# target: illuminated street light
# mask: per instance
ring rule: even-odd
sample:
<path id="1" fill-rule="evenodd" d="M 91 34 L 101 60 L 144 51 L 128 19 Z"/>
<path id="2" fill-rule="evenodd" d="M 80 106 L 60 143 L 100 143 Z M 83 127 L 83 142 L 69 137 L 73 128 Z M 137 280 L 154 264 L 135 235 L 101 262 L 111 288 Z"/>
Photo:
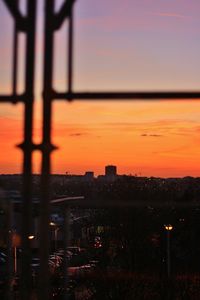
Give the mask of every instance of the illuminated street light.
<path id="1" fill-rule="evenodd" d="M 30 240 L 32 240 L 36 237 L 33 235 L 29 235 L 28 238 Z"/>
<path id="2" fill-rule="evenodd" d="M 170 224 L 166 224 L 168 225 L 164 225 L 164 226 L 167 231 L 171 231 L 173 228 L 174 227 Z"/>
<path id="3" fill-rule="evenodd" d="M 49 225 L 52 226 L 56 226 L 57 224 L 53 222 L 50 222 Z"/>

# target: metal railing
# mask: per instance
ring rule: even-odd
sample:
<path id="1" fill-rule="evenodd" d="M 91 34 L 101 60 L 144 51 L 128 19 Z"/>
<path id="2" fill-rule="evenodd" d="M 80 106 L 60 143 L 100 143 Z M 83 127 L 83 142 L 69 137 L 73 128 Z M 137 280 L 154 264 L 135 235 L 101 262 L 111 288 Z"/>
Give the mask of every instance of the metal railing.
<path id="1" fill-rule="evenodd" d="M 21 300 L 27 300 L 31 299 L 31 272 L 30 265 L 31 259 L 30 246 L 30 242 L 27 237 L 31 229 L 32 189 L 32 155 L 35 150 L 41 151 L 42 155 L 41 180 L 40 222 L 40 259 L 41 263 L 40 272 L 40 287 L 38 293 L 39 300 L 49 299 L 48 257 L 49 255 L 49 223 L 50 201 L 50 193 L 49 189 L 51 168 L 51 152 L 57 148 L 51 142 L 52 104 L 54 100 L 65 100 L 69 101 L 76 100 L 120 100 L 124 99 L 135 100 L 150 100 L 155 99 L 163 100 L 200 99 L 200 91 L 155 92 L 139 92 L 135 91 L 123 92 L 111 92 L 107 91 L 103 92 L 73 92 L 73 7 L 76 0 L 65 0 L 59 11 L 55 12 L 54 8 L 55 0 L 45 0 L 44 54 L 43 79 L 43 136 L 41 144 L 34 144 L 32 139 L 33 133 L 33 114 L 34 92 L 35 80 L 34 82 L 35 66 L 36 62 L 35 58 L 36 32 L 36 12 L 37 0 L 27 0 L 27 13 L 25 17 L 20 12 L 18 0 L 0 0 L 3 1 L 14 21 L 12 83 L 12 93 L 9 95 L 0 95 L 0 103 L 11 103 L 15 104 L 21 102 L 24 104 L 24 140 L 19 146 L 23 152 L 23 199 L 22 222 L 22 251 L 23 251 L 21 279 Z M 54 44 L 53 37 L 55 32 L 60 29 L 65 19 L 69 19 L 68 34 L 68 73 L 66 81 L 68 85 L 68 90 L 64 93 L 60 93 L 54 90 L 52 85 L 53 71 L 53 62 Z M 18 39 L 21 32 L 25 34 L 26 38 L 25 67 L 25 90 L 23 94 L 17 94 L 17 88 L 18 80 L 17 76 L 18 64 Z"/>

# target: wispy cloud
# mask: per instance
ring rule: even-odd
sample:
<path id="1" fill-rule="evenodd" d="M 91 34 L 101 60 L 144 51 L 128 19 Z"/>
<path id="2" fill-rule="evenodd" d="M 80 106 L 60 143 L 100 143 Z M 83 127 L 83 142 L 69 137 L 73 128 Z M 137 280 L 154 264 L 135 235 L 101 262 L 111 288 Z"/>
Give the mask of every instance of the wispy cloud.
<path id="1" fill-rule="evenodd" d="M 182 18 L 186 18 L 190 17 L 185 15 L 174 13 L 160 12 L 156 12 L 158 13 L 151 13 L 151 15 L 162 17 L 177 18 L 184 19 Z"/>
<path id="2" fill-rule="evenodd" d="M 141 134 L 141 137 L 162 137 L 165 135 L 157 134 Z"/>
<path id="3" fill-rule="evenodd" d="M 78 133 L 73 133 L 69 134 L 69 136 L 74 137 L 79 137 L 87 135 L 86 133 L 80 132 L 76 132 Z"/>

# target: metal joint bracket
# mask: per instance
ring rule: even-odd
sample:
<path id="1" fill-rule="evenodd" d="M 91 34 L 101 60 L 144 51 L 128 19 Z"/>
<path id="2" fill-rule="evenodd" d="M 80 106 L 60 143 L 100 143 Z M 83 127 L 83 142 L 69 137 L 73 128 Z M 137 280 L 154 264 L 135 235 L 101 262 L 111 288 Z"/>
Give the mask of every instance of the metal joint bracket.
<path id="1" fill-rule="evenodd" d="M 40 148 L 42 151 L 46 151 L 50 153 L 53 151 L 57 150 L 58 148 L 58 147 L 50 143 L 46 142 L 44 144 L 43 142 L 40 146 Z"/>
<path id="2" fill-rule="evenodd" d="M 59 12 L 54 15 L 54 26 L 53 24 L 54 30 L 59 30 L 59 29 L 62 25 L 65 19 L 65 18 L 69 18 L 71 15 L 72 9 L 74 4 L 76 0 L 66 0 L 63 4 Z"/>
<path id="3" fill-rule="evenodd" d="M 3 0 L 3 1 L 5 4 L 11 15 L 12 15 L 16 22 L 16 26 L 18 31 L 26 32 L 27 30 L 27 18 L 23 16 L 17 6 L 15 1 L 9 0 Z"/>

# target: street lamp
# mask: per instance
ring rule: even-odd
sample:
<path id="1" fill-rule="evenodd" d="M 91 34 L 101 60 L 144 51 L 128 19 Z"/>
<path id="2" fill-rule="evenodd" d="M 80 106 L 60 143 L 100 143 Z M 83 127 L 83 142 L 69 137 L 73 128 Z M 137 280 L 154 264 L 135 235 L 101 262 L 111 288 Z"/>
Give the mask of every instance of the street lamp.
<path id="1" fill-rule="evenodd" d="M 170 224 L 166 225 L 164 225 L 166 230 L 169 231 L 171 231 L 173 228 L 174 227 Z"/>
<path id="2" fill-rule="evenodd" d="M 164 225 L 164 227 L 167 232 L 167 274 L 169 280 L 171 273 L 171 264 L 170 249 L 170 233 L 173 229 L 173 226 L 171 224 L 168 224 Z"/>
<path id="3" fill-rule="evenodd" d="M 54 249 L 56 252 L 57 248 L 57 244 L 58 232 L 59 228 L 57 224 L 51 221 L 49 224 L 53 229 L 54 227 Z"/>
<path id="4" fill-rule="evenodd" d="M 51 221 L 49 224 L 51 226 L 56 226 L 56 223 L 55 223 Z"/>

